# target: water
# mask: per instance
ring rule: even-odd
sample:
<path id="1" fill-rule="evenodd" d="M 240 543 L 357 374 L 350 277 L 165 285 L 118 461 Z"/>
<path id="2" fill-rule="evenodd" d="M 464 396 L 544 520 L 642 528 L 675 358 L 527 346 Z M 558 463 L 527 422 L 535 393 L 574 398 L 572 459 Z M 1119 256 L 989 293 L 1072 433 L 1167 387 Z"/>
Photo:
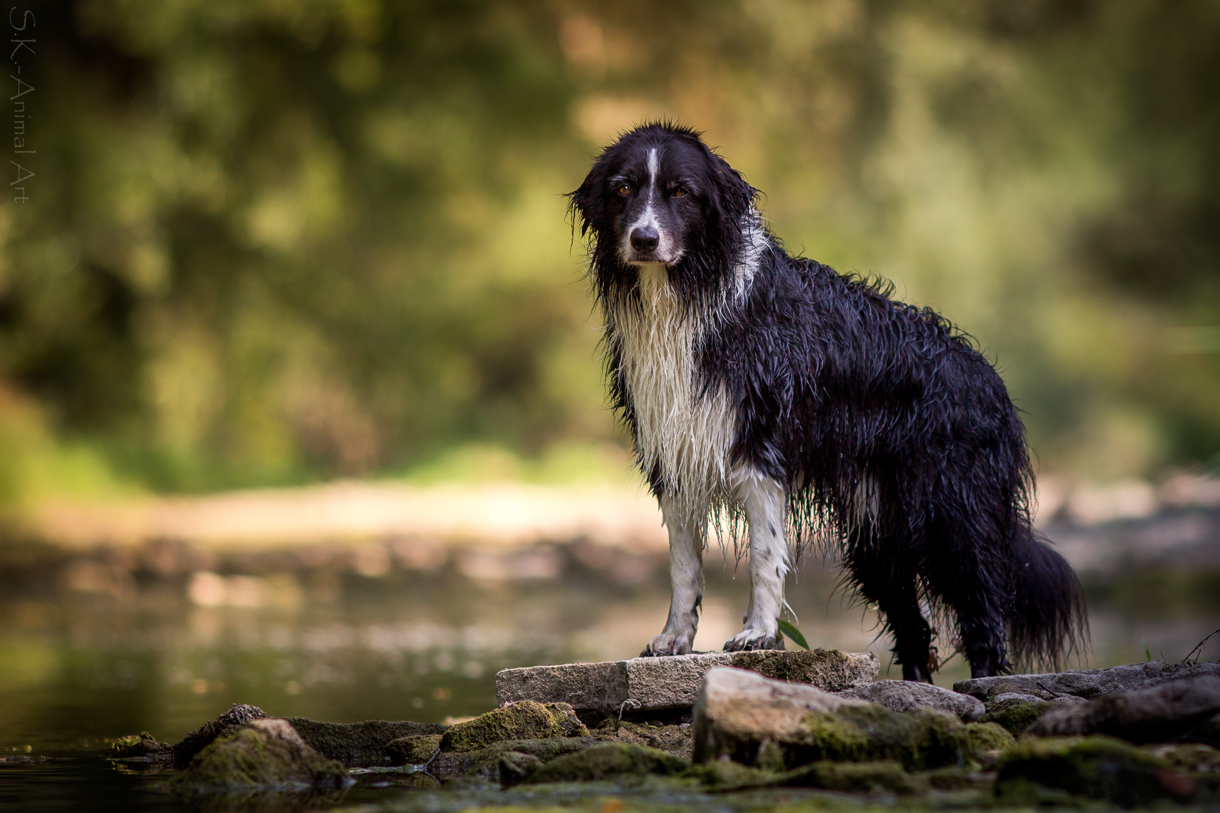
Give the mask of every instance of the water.
<path id="1" fill-rule="evenodd" d="M 509 666 L 632 657 L 664 622 L 668 593 L 664 556 L 568 546 L 543 546 L 509 552 L 468 549 L 422 568 L 393 567 L 372 577 L 326 562 L 266 561 L 237 573 L 232 560 L 215 566 L 226 575 L 202 578 L 188 568 L 155 575 L 139 564 L 115 565 L 116 553 L 24 571 L 20 580 L 8 580 L 0 608 L 0 759 L 0 808 L 19 810 L 178 810 L 184 806 L 163 790 L 165 775 L 137 776 L 103 759 L 111 739 L 145 730 L 171 744 L 236 701 L 257 705 L 273 716 L 300 716 L 339 722 L 386 718 L 438 722 L 479 714 L 495 706 L 494 673 Z M 1143 660 L 1146 653 L 1178 660 L 1220 623 L 1215 574 L 1171 567 L 1108 575 L 1107 582 L 1090 586 L 1093 650 L 1087 665 L 1099 666 Z M 878 653 L 885 677 L 898 677 L 872 612 L 834 591 L 835 573 L 810 560 L 789 597 L 811 645 Z M 712 554 L 698 649 L 716 649 L 737 631 L 748 597 L 746 576 Z M 407 778 L 366 777 L 343 798 L 344 805 L 388 798 Z M 936 679 L 944 687 L 968 674 L 959 656 Z M 1204 657 L 1220 656 L 1220 641 L 1214 638 Z M 313 800 L 324 809 L 337 799 Z"/>

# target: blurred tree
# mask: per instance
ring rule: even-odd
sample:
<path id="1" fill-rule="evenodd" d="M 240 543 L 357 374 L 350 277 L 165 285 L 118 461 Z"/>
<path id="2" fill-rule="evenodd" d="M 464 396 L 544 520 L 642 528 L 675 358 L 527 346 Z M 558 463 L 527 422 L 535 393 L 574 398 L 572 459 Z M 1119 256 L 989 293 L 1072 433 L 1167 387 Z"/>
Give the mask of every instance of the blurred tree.
<path id="1" fill-rule="evenodd" d="M 458 442 L 494 442 L 530 455 L 564 440 L 610 441 L 618 437 L 602 404 L 596 328 L 560 195 L 580 182 L 593 150 L 642 117 L 672 115 L 703 129 L 767 196 L 765 211 L 791 247 L 843 268 L 894 277 L 909 300 L 941 308 L 999 358 L 1047 466 L 1105 478 L 1209 459 L 1220 449 L 1220 115 L 1209 81 L 1220 63 L 1220 11 L 1204 0 L 875 3 L 868 0 L 565 3 L 341 0 L 288 4 L 266 0 L 63 0 L 37 4 L 37 54 L 28 60 L 30 139 L 39 149 L 28 202 L 0 209 L 0 389 L 0 425 L 50 427 L 0 432 L 6 438 L 79 439 L 128 476 L 160 488 L 208 488 L 402 469 Z"/>

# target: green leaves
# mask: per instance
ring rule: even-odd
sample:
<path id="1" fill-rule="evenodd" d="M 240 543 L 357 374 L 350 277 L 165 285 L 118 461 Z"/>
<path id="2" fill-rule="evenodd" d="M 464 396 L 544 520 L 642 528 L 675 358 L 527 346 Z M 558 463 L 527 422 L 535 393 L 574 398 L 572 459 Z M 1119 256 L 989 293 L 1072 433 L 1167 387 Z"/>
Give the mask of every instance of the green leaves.
<path id="1" fill-rule="evenodd" d="M 788 638 L 798 645 L 807 650 L 811 649 L 803 635 L 793 624 L 779 618 L 777 621 L 780 631 Z"/>

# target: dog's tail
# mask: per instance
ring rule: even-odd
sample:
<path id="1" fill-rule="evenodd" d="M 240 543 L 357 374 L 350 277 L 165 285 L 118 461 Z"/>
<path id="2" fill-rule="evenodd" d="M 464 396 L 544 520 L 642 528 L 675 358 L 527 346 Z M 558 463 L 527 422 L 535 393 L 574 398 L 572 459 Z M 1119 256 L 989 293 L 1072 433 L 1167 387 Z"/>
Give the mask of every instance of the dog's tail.
<path id="1" fill-rule="evenodd" d="M 1018 664 L 1036 664 L 1058 670 L 1067 655 L 1084 654 L 1088 647 L 1089 633 L 1085 602 L 1080 582 L 1068 562 L 1052 548 L 1050 542 L 1038 533 L 1026 522 L 1019 522 L 1013 541 L 1013 599 L 1007 623 L 1011 651 Z"/>

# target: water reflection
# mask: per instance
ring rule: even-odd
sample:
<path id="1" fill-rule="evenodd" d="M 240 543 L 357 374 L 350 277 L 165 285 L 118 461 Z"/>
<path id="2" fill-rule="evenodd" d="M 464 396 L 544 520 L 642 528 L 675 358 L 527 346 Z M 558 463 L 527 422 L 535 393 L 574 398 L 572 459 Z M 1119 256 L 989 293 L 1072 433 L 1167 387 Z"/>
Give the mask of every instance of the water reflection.
<path id="1" fill-rule="evenodd" d="M 270 714 L 330 720 L 401 719 L 432 722 L 478 714 L 494 706 L 494 673 L 509 666 L 632 657 L 663 623 L 669 599 L 665 555 L 578 542 L 513 548 L 447 547 L 393 538 L 364 545 L 202 554 L 164 541 L 142 550 L 103 551 L 78 559 L 43 560 L 7 568 L 9 588 L 0 604 L 0 748 L 64 749 L 98 747 L 108 738 L 144 730 L 172 742 L 237 701 L 260 706 Z M 1105 581 L 1091 584 L 1093 645 L 1090 666 L 1143 660 L 1146 652 L 1176 660 L 1218 624 L 1214 570 L 1141 567 L 1136 573 L 1108 572 Z M 886 675 L 896 677 L 874 613 L 834 589 L 837 572 L 808 556 L 799 569 L 789 597 L 805 636 L 816 646 L 878 652 Z M 744 566 L 710 554 L 705 607 L 697 649 L 717 649 L 738 630 L 749 587 Z M 946 686 L 968 674 L 961 657 L 951 660 L 936 682 Z M 952 646 L 940 641 L 943 656 Z"/>

